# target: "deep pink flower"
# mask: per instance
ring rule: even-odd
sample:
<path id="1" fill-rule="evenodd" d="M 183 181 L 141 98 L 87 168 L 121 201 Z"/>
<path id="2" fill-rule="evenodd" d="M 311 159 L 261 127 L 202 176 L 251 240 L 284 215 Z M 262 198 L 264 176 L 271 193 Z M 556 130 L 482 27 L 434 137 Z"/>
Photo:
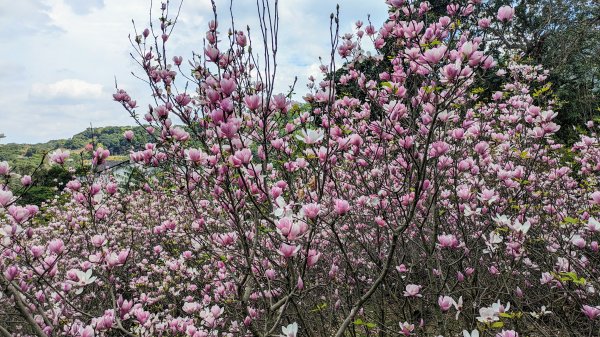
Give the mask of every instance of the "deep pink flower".
<path id="1" fill-rule="evenodd" d="M 600 315 L 600 306 L 596 306 L 594 307 L 587 305 L 583 305 L 582 309 L 581 310 L 585 315 L 587 317 L 591 320 L 593 320 L 599 317 Z"/>

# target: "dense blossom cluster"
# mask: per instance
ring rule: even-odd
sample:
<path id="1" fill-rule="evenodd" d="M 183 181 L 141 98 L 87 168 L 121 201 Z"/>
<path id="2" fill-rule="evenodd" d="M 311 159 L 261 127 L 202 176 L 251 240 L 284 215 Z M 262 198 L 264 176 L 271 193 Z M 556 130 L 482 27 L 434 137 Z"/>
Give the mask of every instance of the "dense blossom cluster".
<path id="1" fill-rule="evenodd" d="M 124 90 L 118 90 L 113 98 L 140 121 L 155 141 L 131 153 L 131 163 L 146 168 L 147 179 L 139 189 L 122 189 L 112 176 L 76 176 L 58 198 L 42 209 L 20 205 L 5 183 L 0 190 L 0 295 L 0 334 L 7 336 L 311 336 L 489 336 L 596 335 L 600 313 L 599 281 L 600 193 L 596 180 L 600 168 L 599 139 L 594 126 L 570 149 L 552 140 L 557 129 L 551 99 L 543 94 L 547 73 L 538 67 L 511 62 L 502 69 L 486 51 L 486 28 L 507 25 L 515 11 L 503 6 L 495 18 L 480 17 L 480 0 L 458 1 L 447 6 L 447 14 L 437 16 L 428 2 L 390 0 L 389 18 L 380 29 L 357 22 L 355 34 L 344 34 L 335 49 L 345 62 L 341 73 L 324 64 L 325 81 L 310 83 L 304 107 L 290 100 L 290 95 L 273 92 L 274 61 L 267 42 L 261 63 L 250 51 L 254 40 L 232 27 L 229 34 L 220 34 L 218 21 L 210 21 L 203 53 L 190 60 L 191 76 L 180 57 L 166 57 L 172 22 L 163 5 L 160 29 L 143 31 L 134 44 L 155 101 L 144 113 Z M 101 166 L 109 155 L 107 149 L 89 149 L 92 167 Z M 489 73 L 502 79 L 495 89 L 478 87 Z M 68 165 L 69 152 L 56 151 L 50 158 L 58 165 Z M 10 165 L 0 162 L 0 176 L 10 177 Z M 351 98 L 341 89 L 352 86 L 362 94 Z M 374 74 L 361 65 L 372 61 L 381 72 Z M 193 90 L 181 91 L 180 78 L 185 77 Z M 369 54 L 361 47 L 370 40 L 376 50 Z M 132 141 L 134 134 L 128 130 L 124 138 Z M 263 29 L 264 42 L 272 31 Z"/>

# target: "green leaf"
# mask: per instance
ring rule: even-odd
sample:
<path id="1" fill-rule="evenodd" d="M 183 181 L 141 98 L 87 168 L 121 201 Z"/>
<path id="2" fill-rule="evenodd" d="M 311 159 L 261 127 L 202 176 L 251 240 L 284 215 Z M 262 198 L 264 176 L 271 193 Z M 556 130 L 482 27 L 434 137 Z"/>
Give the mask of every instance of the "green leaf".
<path id="1" fill-rule="evenodd" d="M 491 324 L 491 327 L 494 328 L 502 328 L 504 325 L 504 323 L 500 321 L 496 322 L 495 322 Z"/>
<path id="2" fill-rule="evenodd" d="M 580 221 L 576 218 L 570 217 L 566 217 L 562 220 L 566 223 L 571 224 L 576 224 Z"/>

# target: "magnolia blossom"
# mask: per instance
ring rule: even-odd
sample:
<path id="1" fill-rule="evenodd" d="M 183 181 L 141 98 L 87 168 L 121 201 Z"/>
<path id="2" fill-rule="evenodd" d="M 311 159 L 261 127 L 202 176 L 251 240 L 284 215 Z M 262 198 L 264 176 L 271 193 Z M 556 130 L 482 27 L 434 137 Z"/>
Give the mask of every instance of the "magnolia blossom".
<path id="1" fill-rule="evenodd" d="M 8 175 L 9 171 L 10 173 L 10 168 L 8 163 L 7 161 L 3 161 L 1 162 L 0 163 L 0 176 Z"/>
<path id="2" fill-rule="evenodd" d="M 594 217 L 590 217 L 588 221 L 587 227 L 586 227 L 589 231 L 594 232 L 600 232 L 600 222 L 595 219 Z"/>
<path id="3" fill-rule="evenodd" d="M 94 283 L 94 281 L 98 278 L 94 276 L 92 276 L 93 271 L 90 267 L 86 272 L 80 271 L 82 270 L 78 270 L 75 272 L 77 279 L 77 281 L 71 281 L 71 283 L 75 286 L 80 287 L 76 290 L 76 294 L 81 294 L 84 286 Z"/>
<path id="4" fill-rule="evenodd" d="M 12 201 L 13 197 L 13 193 L 10 191 L 8 191 L 0 189 L 0 205 L 2 206 L 6 206 Z"/>
<path id="5" fill-rule="evenodd" d="M 408 322 L 401 322 L 403 323 L 399 323 L 402 335 L 408 336 L 411 335 L 415 328 L 415 325 Z"/>
<path id="6" fill-rule="evenodd" d="M 484 307 L 479 309 L 479 315 L 477 318 L 477 320 L 483 323 L 490 323 L 499 320 L 498 313 L 498 312 L 491 307 Z"/>
<path id="7" fill-rule="evenodd" d="M 519 337 L 519 335 L 516 331 L 512 330 L 502 330 L 500 333 L 496 334 L 496 337 Z"/>
<path id="8" fill-rule="evenodd" d="M 302 130 L 300 135 L 295 135 L 297 139 L 304 142 L 305 144 L 310 145 L 318 143 L 323 139 L 324 135 L 323 131 L 321 130 L 313 130 L 310 129 L 306 130 Z"/>
<path id="9" fill-rule="evenodd" d="M 286 258 L 290 258 L 296 255 L 299 250 L 300 250 L 301 246 L 289 245 L 285 243 L 282 243 L 278 251 L 279 254 Z"/>
<path id="10" fill-rule="evenodd" d="M 283 333 L 282 337 L 296 337 L 298 332 L 298 324 L 295 322 L 294 322 L 285 327 L 282 327 L 282 333 Z"/>
<path id="11" fill-rule="evenodd" d="M 524 221 L 526 222 L 522 223 L 518 220 L 516 220 L 513 224 L 509 224 L 508 227 L 512 230 L 517 233 L 526 234 L 529 230 L 531 226 L 532 225 L 528 222 L 530 221 Z"/>
<path id="12" fill-rule="evenodd" d="M 346 213 L 350 210 L 350 206 L 348 202 L 348 201 L 340 199 L 336 199 L 334 203 L 335 212 L 339 215 L 342 215 Z"/>
<path id="13" fill-rule="evenodd" d="M 454 301 L 451 297 L 447 296 L 440 296 L 438 299 L 438 305 L 439 305 L 441 310 L 445 312 L 446 311 L 447 311 L 453 306 L 454 302 Z"/>
<path id="14" fill-rule="evenodd" d="M 405 290 L 403 294 L 406 297 L 422 297 L 422 294 L 420 294 L 420 291 L 422 287 L 421 285 L 409 284 L 407 286 L 406 284 Z"/>
<path id="15" fill-rule="evenodd" d="M 499 21 L 506 22 L 511 21 L 515 13 L 515 9 L 509 6 L 503 6 L 498 9 L 497 17 Z"/>
<path id="16" fill-rule="evenodd" d="M 64 164 L 69 157 L 70 156 L 70 152 L 68 151 L 64 151 L 60 149 L 56 149 L 50 156 L 50 160 L 55 163 L 58 164 Z"/>
<path id="17" fill-rule="evenodd" d="M 463 330 L 463 337 L 479 337 L 480 335 L 478 331 L 479 330 L 475 330 L 477 329 L 473 330 L 469 333 L 467 330 Z"/>
<path id="18" fill-rule="evenodd" d="M 455 309 L 457 312 L 455 316 L 455 320 L 458 320 L 458 318 L 463 308 L 463 298 L 461 295 L 458 300 L 459 301 L 454 301 L 453 299 L 453 304 Z"/>
<path id="19" fill-rule="evenodd" d="M 585 316 L 591 320 L 595 320 L 596 318 L 600 317 L 600 306 L 595 306 L 583 305 L 582 309 L 581 310 L 584 314 Z"/>
<path id="20" fill-rule="evenodd" d="M 443 248 L 453 248 L 458 247 L 459 243 L 456 237 L 452 234 L 445 234 L 443 235 L 438 235 L 437 239 L 438 241 L 439 246 Z"/>

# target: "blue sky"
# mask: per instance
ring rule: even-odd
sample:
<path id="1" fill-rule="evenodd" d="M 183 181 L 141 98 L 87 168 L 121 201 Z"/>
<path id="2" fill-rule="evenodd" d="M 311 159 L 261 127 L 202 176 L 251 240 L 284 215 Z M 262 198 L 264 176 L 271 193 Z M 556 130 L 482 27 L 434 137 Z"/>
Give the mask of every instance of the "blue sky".
<path id="1" fill-rule="evenodd" d="M 68 137 L 90 126 L 132 125 L 132 119 L 112 99 L 115 75 L 120 86 L 129 91 L 142 107 L 149 101 L 148 92 L 142 83 L 131 75 L 131 71 L 140 72 L 129 56 L 130 46 L 127 36 L 133 32 L 131 20 L 140 28 L 145 27 L 148 19 L 149 0 L 0 0 L 0 112 L 0 132 L 7 136 L 1 142 L 33 143 Z M 341 18 L 340 33 L 351 32 L 355 21 L 359 19 L 366 22 L 367 14 L 371 14 L 373 24 L 378 25 L 386 18 L 386 6 L 383 0 L 280 0 L 279 86 L 284 89 L 298 76 L 297 94 L 303 92 L 307 76 L 318 73 L 318 56 L 327 57 L 329 40 L 328 36 L 329 16 L 339 1 Z M 187 59 L 193 50 L 200 51 L 207 24 L 212 17 L 209 0 L 185 0 L 180 20 L 169 42 L 172 48 L 171 55 L 180 55 Z M 237 27 L 256 26 L 255 0 L 233 0 Z M 225 30 L 229 0 L 216 0 L 221 21 L 220 32 Z M 179 0 L 171 0 L 172 5 L 178 5 Z"/>

